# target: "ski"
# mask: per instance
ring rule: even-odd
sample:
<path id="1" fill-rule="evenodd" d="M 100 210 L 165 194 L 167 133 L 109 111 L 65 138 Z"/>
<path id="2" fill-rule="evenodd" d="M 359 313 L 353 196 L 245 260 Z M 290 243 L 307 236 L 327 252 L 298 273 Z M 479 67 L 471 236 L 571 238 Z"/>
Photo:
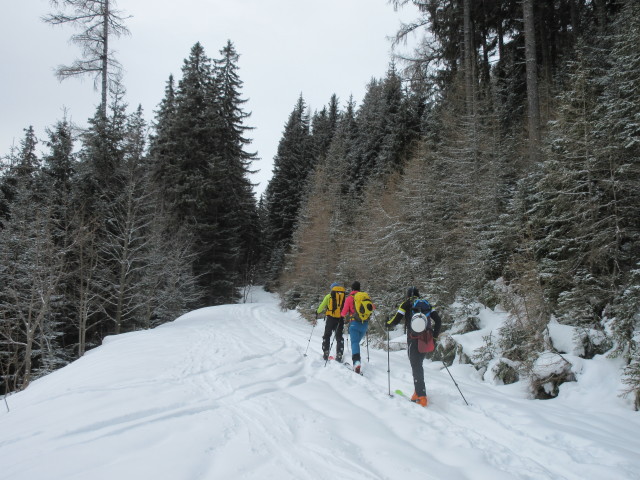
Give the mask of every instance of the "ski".
<path id="1" fill-rule="evenodd" d="M 353 366 L 349 363 L 343 363 L 344 366 L 348 368 L 354 373 L 359 374 L 357 375 L 363 376 L 363 371 L 357 372 L 353 369 Z"/>
<path id="2" fill-rule="evenodd" d="M 349 363 L 342 360 L 337 360 L 334 356 L 330 356 L 327 358 L 331 361 L 336 361 L 344 365 L 350 365 Z"/>
<path id="3" fill-rule="evenodd" d="M 351 363 L 344 361 L 339 361 L 337 362 L 341 364 L 344 366 L 355 373 L 357 373 L 362 376 L 363 376 L 363 373 L 361 372 L 355 372 Z M 329 355 L 328 360 L 333 361 L 337 361 L 335 358 L 334 356 L 330 356 Z"/>
<path id="4" fill-rule="evenodd" d="M 397 389 L 393 392 L 397 395 L 402 397 L 406 399 L 412 403 L 415 403 L 419 405 L 420 404 L 416 402 L 411 400 L 411 397 L 406 395 L 404 392 L 399 389 Z"/>

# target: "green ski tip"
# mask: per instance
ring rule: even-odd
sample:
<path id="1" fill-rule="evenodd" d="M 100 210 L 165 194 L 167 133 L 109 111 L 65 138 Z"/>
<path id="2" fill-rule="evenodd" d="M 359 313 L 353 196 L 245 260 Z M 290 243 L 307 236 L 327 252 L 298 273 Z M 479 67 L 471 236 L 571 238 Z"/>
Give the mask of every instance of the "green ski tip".
<path id="1" fill-rule="evenodd" d="M 403 392 L 401 390 L 397 389 L 394 393 L 402 396 L 405 396 Z"/>

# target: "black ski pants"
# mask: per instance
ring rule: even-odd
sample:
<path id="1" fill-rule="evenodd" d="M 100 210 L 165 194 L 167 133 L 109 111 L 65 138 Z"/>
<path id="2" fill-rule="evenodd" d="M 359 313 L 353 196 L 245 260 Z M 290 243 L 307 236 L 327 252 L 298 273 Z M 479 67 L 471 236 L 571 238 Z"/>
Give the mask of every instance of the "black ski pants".
<path id="1" fill-rule="evenodd" d="M 342 356 L 344 348 L 344 340 L 343 336 L 344 324 L 344 319 L 327 316 L 326 319 L 325 329 L 323 337 L 322 348 L 323 352 L 329 352 L 331 342 L 331 338 L 334 331 L 336 332 L 336 348 L 337 356 Z"/>
<path id="2" fill-rule="evenodd" d="M 414 339 L 407 337 L 408 350 L 408 355 L 412 371 L 415 392 L 419 396 L 426 396 L 426 390 L 424 378 L 424 373 L 423 362 L 427 354 L 418 352 L 418 339 Z"/>

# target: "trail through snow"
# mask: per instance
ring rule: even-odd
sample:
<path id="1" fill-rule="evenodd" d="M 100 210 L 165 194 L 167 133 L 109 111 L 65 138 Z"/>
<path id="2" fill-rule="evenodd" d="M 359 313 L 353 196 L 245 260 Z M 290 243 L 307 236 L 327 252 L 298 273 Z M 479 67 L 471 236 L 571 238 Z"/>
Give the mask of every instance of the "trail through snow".
<path id="1" fill-rule="evenodd" d="M 108 337 L 102 345 L 66 367 L 34 382 L 28 389 L 7 398 L 11 411 L 0 411 L 0 478 L 15 480 L 86 480 L 307 479 L 354 480 L 423 478 L 452 480 L 573 479 L 640 479 L 640 415 L 629 408 L 629 402 L 618 397 L 619 377 L 616 362 L 602 358 L 585 362 L 578 382 L 562 385 L 559 398 L 547 401 L 529 400 L 521 383 L 501 387 L 483 381 L 471 365 L 455 365 L 448 367 L 471 406 L 466 405 L 441 362 L 424 361 L 430 405 L 426 410 L 398 396 L 389 397 L 387 352 L 369 345 L 369 362 L 363 346 L 363 377 L 332 361 L 325 367 L 319 350 L 324 322 L 313 328 L 293 311 L 281 312 L 275 298 L 261 291 L 252 291 L 253 303 L 203 308 L 155 329 Z M 405 350 L 390 353 L 391 389 L 412 393 L 412 379 Z"/>

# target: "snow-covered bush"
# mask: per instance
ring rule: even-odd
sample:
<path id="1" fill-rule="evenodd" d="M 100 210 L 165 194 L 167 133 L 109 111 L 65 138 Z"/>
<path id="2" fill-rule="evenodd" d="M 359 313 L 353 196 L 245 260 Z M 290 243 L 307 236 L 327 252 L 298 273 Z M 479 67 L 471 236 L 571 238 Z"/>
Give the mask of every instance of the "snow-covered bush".
<path id="1" fill-rule="evenodd" d="M 593 329 L 560 324 L 553 317 L 547 326 L 551 346 L 560 353 L 565 353 L 574 355 L 589 359 L 598 354 L 603 354 L 611 348 L 611 343 L 603 331 Z"/>
<path id="2" fill-rule="evenodd" d="M 497 352 L 497 347 L 492 331 L 488 335 L 483 336 L 483 345 L 475 350 L 471 358 L 475 366 L 483 376 L 486 371 L 489 364 L 496 356 Z"/>
<path id="3" fill-rule="evenodd" d="M 547 351 L 540 354 L 533 364 L 530 374 L 530 385 L 533 396 L 538 399 L 547 399 L 556 397 L 559 392 L 559 386 L 563 383 L 571 381 L 577 381 L 572 369 L 572 364 L 559 354 Z"/>
<path id="4" fill-rule="evenodd" d="M 441 335 L 436 345 L 436 348 L 433 353 L 431 357 L 432 361 L 441 361 L 448 365 L 452 365 L 456 357 L 459 345 L 457 343 L 449 334 L 444 334 L 446 335 Z"/>
<path id="5" fill-rule="evenodd" d="M 480 321 L 478 315 L 479 311 L 482 307 L 482 305 L 475 303 L 468 303 L 456 302 L 451 306 L 450 315 L 453 321 L 453 322 L 448 332 L 452 334 L 464 334 L 469 332 L 478 330 L 480 327 Z"/>
<path id="6" fill-rule="evenodd" d="M 299 305 L 301 298 L 301 294 L 298 289 L 292 288 L 285 292 L 281 297 L 281 308 L 284 310 L 294 310 Z"/>
<path id="7" fill-rule="evenodd" d="M 520 366 L 518 362 L 514 362 L 505 358 L 498 358 L 489 363 L 487 370 L 483 377 L 485 381 L 489 381 L 494 384 L 501 384 L 506 385 L 514 383 L 520 380 L 519 370 Z"/>
<path id="8" fill-rule="evenodd" d="M 623 383 L 629 387 L 624 393 L 625 396 L 630 394 L 634 395 L 634 406 L 636 411 L 640 409 L 640 361 L 636 360 L 629 365 L 625 368 Z"/>

